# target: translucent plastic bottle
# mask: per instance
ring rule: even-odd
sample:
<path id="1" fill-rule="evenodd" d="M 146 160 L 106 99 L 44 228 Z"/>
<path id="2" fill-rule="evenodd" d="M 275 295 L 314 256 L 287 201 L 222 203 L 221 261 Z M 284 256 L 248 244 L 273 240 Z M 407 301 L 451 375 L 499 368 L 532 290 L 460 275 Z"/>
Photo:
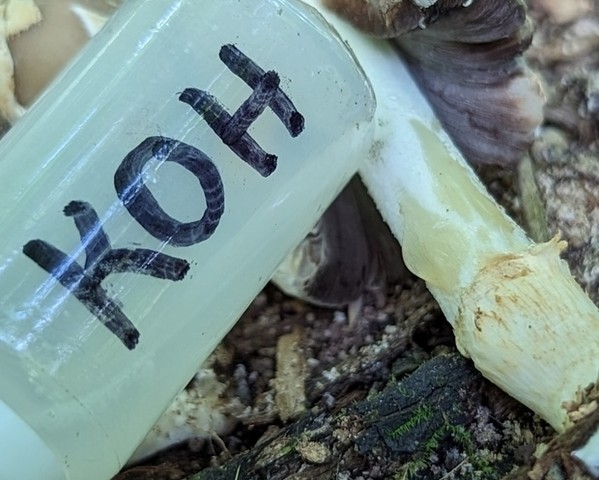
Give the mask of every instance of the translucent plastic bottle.
<path id="1" fill-rule="evenodd" d="M 0 143 L 0 473 L 0 480 L 107 479 L 119 470 L 165 408 L 236 321 L 288 251 L 299 242 L 355 170 L 369 145 L 374 102 L 368 83 L 344 45 L 315 11 L 294 0 L 156 0 L 126 2 L 104 29 Z"/>

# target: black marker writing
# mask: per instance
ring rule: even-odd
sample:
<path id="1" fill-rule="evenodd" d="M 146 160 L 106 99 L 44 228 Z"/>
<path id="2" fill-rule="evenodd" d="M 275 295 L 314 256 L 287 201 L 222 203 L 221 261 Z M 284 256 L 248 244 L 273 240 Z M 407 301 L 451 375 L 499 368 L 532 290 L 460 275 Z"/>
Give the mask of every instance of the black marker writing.
<path id="1" fill-rule="evenodd" d="M 23 248 L 23 253 L 54 277 L 66 288 L 128 348 L 133 349 L 138 342 L 139 332 L 115 301 L 111 299 L 100 284 L 110 273 L 132 272 L 175 281 L 183 279 L 190 267 L 187 261 L 147 249 L 112 249 L 108 238 L 101 225 L 94 209 L 86 202 L 72 201 L 64 209 L 64 214 L 74 218 L 86 256 L 85 266 L 82 268 L 74 259 L 47 242 L 38 239 L 29 241 Z"/>
<path id="2" fill-rule="evenodd" d="M 233 45 L 226 45 L 221 48 L 219 56 L 231 71 L 244 80 L 254 90 L 250 96 L 233 115 L 229 114 L 219 101 L 207 92 L 192 88 L 185 89 L 178 99 L 190 106 L 203 117 L 216 134 L 243 160 L 266 178 L 276 169 L 277 156 L 264 151 L 246 131 L 268 105 L 284 124 L 292 137 L 299 135 L 304 129 L 304 119 L 289 99 L 279 88 L 279 75 L 273 71 L 265 72 Z"/>
<path id="3" fill-rule="evenodd" d="M 215 230 L 224 211 L 224 190 L 220 174 L 208 156 L 191 145 L 165 137 L 148 137 L 126 156 L 116 171 L 114 177 L 114 184 L 118 197 L 129 212 L 143 228 L 156 238 L 175 246 L 187 246 L 199 243 L 210 237 Z M 164 211 L 145 184 L 142 176 L 143 168 L 152 158 L 163 161 L 169 161 L 177 163 L 186 169 L 198 179 L 205 196 L 206 208 L 202 217 L 196 221 L 184 223 L 173 218 Z"/>
<path id="4" fill-rule="evenodd" d="M 257 88 L 258 83 L 265 73 L 255 62 L 241 52 L 236 46 L 230 44 L 222 46 L 219 53 L 219 57 L 224 64 L 236 75 L 243 80 L 249 86 L 253 89 Z M 291 136 L 295 138 L 304 130 L 304 118 L 297 110 L 294 105 L 288 97 L 281 89 L 277 89 L 273 100 L 269 105 L 272 110 L 275 114 L 283 123 Z"/>
<path id="5" fill-rule="evenodd" d="M 155 238 L 176 247 L 186 247 L 205 241 L 214 233 L 224 212 L 225 198 L 223 183 L 217 168 L 206 154 L 191 145 L 166 137 L 156 136 L 147 138 L 127 154 L 115 172 L 114 184 L 118 198 L 137 222 Z M 183 280 L 191 266 L 186 260 L 148 249 L 112 248 L 97 214 L 90 204 L 82 201 L 72 201 L 64 209 L 64 214 L 74 219 L 86 257 L 83 267 L 76 262 L 77 254 L 70 256 L 49 243 L 39 239 L 29 241 L 23 248 L 23 253 L 52 276 L 76 298 L 129 349 L 134 349 L 139 340 L 139 331 L 100 284 L 109 274 L 128 272 L 172 281 Z M 219 101 L 207 92 L 192 88 L 185 89 L 179 98 L 200 113 L 219 138 L 244 161 L 266 178 L 276 169 L 277 157 L 264 151 L 246 131 L 268 107 L 282 121 L 291 136 L 295 137 L 303 131 L 305 120 L 279 86 L 279 75 L 273 71 L 266 72 L 231 44 L 221 47 L 220 58 L 233 73 L 245 81 L 254 90 L 232 116 L 222 106 Z M 192 222 L 181 222 L 166 213 L 144 183 L 144 167 L 152 159 L 162 162 L 170 161 L 179 164 L 196 177 L 204 193 L 206 206 L 202 217 Z"/>

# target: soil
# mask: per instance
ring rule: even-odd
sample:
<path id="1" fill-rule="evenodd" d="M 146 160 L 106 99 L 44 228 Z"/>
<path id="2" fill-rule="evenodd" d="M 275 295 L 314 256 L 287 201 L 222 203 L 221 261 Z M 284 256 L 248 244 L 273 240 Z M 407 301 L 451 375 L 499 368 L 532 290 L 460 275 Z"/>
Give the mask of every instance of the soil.
<path id="1" fill-rule="evenodd" d="M 524 475 L 545 459 L 532 478 L 585 478 L 580 468 L 557 454 L 550 459 L 541 455 L 555 435 L 549 426 L 484 379 L 456 354 L 452 330 L 422 282 L 411 276 L 391 289 L 382 308 L 374 297 L 366 294 L 360 313 L 349 323 L 347 311 L 317 308 L 285 296 L 270 285 L 256 299 L 224 341 L 211 363 L 219 381 L 226 386 L 218 408 L 228 409 L 233 426 L 229 433 L 218 435 L 210 431 L 160 453 L 116 475 L 115 480 L 165 480 L 219 478 L 239 479 L 260 478 L 404 479 L 497 479 L 518 471 Z M 594 1 L 530 0 L 530 15 L 537 28 L 534 41 L 527 54 L 528 63 L 539 72 L 547 97 L 546 120 L 524 165 L 514 172 L 492 167 L 477 170 L 494 196 L 539 241 L 550 237 L 560 230 L 571 246 L 564 255 L 576 276 L 595 302 L 599 301 L 599 270 L 596 266 L 599 225 L 599 164 L 597 158 L 599 123 L 599 5 Z M 413 417 L 403 419 L 399 431 L 408 434 L 419 446 L 411 449 L 377 437 L 363 420 L 367 408 L 391 401 L 390 388 L 421 388 L 436 363 L 441 361 L 462 387 L 442 401 L 457 404 L 462 415 L 438 424 L 434 433 L 414 426 L 432 424 L 436 412 L 412 406 Z M 265 448 L 282 437 L 297 438 L 283 464 L 263 461 Z M 421 405 L 427 405 L 434 389 L 422 395 Z M 521 193 L 532 189 L 532 200 Z M 277 465 L 279 475 L 268 466 Z"/>

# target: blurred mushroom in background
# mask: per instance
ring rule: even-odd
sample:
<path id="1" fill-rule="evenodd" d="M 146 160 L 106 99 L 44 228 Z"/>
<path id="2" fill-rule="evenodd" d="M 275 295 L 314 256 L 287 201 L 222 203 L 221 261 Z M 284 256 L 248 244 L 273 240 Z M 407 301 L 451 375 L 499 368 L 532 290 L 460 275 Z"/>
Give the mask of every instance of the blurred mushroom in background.
<path id="1" fill-rule="evenodd" d="M 3 11 L 1 29 L 4 46 L 0 45 L 0 67 L 2 71 L 0 78 L 0 114 L 11 124 L 18 120 L 25 110 L 60 72 L 85 44 L 104 24 L 109 16 L 121 2 L 120 0 L 28 0 L 6 0 L 0 7 Z"/>
<path id="2" fill-rule="evenodd" d="M 378 305 L 384 304 L 387 288 L 409 274 L 402 261 L 401 248 L 382 219 L 359 177 L 355 176 L 324 213 L 310 233 L 283 261 L 271 280 L 286 293 L 319 306 L 338 308 L 348 307 L 349 324 L 353 324 L 360 312 L 363 296 L 367 292 L 373 294 Z"/>
<path id="3" fill-rule="evenodd" d="M 9 49 L 8 42 L 10 38 L 30 28 L 41 20 L 41 13 L 33 1 L 17 0 L 4 0 L 0 5 L 0 112 L 6 121 L 11 123 L 15 121 L 24 113 L 24 109 L 19 103 L 15 97 L 14 63 L 11 51 Z"/>

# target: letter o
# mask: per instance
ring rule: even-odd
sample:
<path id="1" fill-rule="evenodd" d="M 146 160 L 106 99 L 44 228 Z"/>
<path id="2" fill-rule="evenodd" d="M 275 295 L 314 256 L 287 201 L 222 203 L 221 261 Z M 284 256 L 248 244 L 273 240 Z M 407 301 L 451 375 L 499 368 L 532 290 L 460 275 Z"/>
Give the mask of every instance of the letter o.
<path id="1" fill-rule="evenodd" d="M 174 246 L 190 246 L 201 242 L 209 238 L 217 227 L 224 210 L 224 190 L 221 177 L 216 167 L 207 155 L 195 147 L 168 137 L 157 136 L 147 138 L 127 154 L 115 172 L 114 183 L 117 194 L 124 206 L 142 227 L 154 237 Z M 143 167 L 153 158 L 174 162 L 182 166 L 197 178 L 205 195 L 206 208 L 200 220 L 189 222 L 180 222 L 166 213 L 146 186 L 142 177 Z"/>

